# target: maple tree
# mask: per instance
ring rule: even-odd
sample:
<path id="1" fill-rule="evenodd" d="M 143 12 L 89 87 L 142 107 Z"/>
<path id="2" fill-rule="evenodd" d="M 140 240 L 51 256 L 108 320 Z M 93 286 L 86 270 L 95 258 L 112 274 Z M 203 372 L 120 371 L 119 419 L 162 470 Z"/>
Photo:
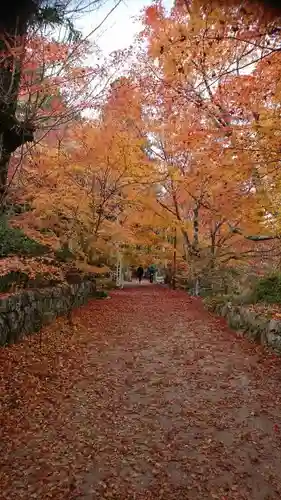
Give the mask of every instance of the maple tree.
<path id="1" fill-rule="evenodd" d="M 34 130 L 32 140 L 38 142 L 45 138 L 50 142 L 53 130 L 59 139 L 63 134 L 63 130 L 72 119 L 78 118 L 85 109 L 94 109 L 104 90 L 100 80 L 106 76 L 104 67 L 88 67 L 82 62 L 89 54 L 91 50 L 90 45 L 82 41 L 76 43 L 56 42 L 51 41 L 45 36 L 37 36 L 29 38 L 26 44 L 17 104 L 17 118 L 33 124 Z M 14 157 L 11 164 L 11 173 L 15 170 L 16 166 L 20 166 L 23 152 L 19 151 Z M 2 169 L 3 177 L 3 184 L 7 189 L 8 163 L 6 162 Z"/>
<path id="2" fill-rule="evenodd" d="M 96 78 L 98 74 L 105 78 L 104 69 L 97 63 L 94 68 L 88 68 L 82 63 L 89 54 L 89 43 L 82 39 L 81 33 L 76 29 L 74 20 L 76 11 L 80 14 L 100 5 L 99 0 L 87 2 L 51 2 L 38 0 L 33 2 L 23 2 L 18 11 L 4 13 L 0 23 L 0 79 L 1 83 L 0 104 L 1 125 L 0 132 L 1 155 L 0 160 L 0 188 L 1 204 L 2 206 L 8 189 L 7 183 L 9 164 L 12 155 L 19 147 L 37 140 L 50 129 L 70 119 L 74 113 L 79 114 L 87 107 L 91 107 L 95 98 L 94 93 L 102 93 L 102 87 Z M 120 1 L 114 5 L 109 13 L 116 9 Z"/>
<path id="3" fill-rule="evenodd" d="M 97 118 L 75 118 L 72 110 L 89 106 L 89 95 L 81 102 L 81 90 L 94 75 L 103 78 L 107 73 L 80 65 L 88 45 L 53 44 L 46 39 L 31 37 L 26 61 L 23 67 L 20 93 L 25 111 L 38 123 L 65 122 L 59 137 L 48 135 L 30 155 L 20 176 L 23 187 L 16 187 L 17 196 L 31 203 L 32 209 L 16 217 L 14 221 L 35 237 L 56 247 L 69 246 L 79 259 L 91 262 L 98 254 L 111 258 L 120 246 L 128 259 L 135 261 L 138 253 L 145 259 L 156 258 L 171 262 L 175 250 L 179 264 L 183 259 L 196 274 L 215 267 L 243 261 L 268 252 L 258 242 L 278 239 L 279 217 L 277 206 L 279 199 L 278 148 L 279 58 L 280 34 L 276 27 L 276 19 L 263 17 L 247 7 L 238 9 L 235 2 L 225 7 L 215 2 L 210 6 L 195 0 L 191 2 L 176 2 L 170 13 L 166 13 L 160 1 L 144 11 L 144 29 L 131 53 L 131 66 L 125 77 L 119 67 L 128 53 L 116 55 L 120 76 L 113 83 L 106 97 L 96 100 L 94 105 Z M 77 50 L 77 57 L 71 62 L 71 53 Z"/>
<path id="4" fill-rule="evenodd" d="M 225 6 L 223 9 L 216 4 L 207 7 L 203 16 L 200 2 L 190 2 L 187 10 L 185 2 L 178 2 L 169 15 L 160 4 L 147 7 L 144 18 L 145 27 L 141 36 L 145 43 L 138 53 L 138 63 L 134 69 L 134 74 L 141 88 L 146 116 L 146 132 L 150 139 L 151 154 L 163 175 L 161 194 L 157 196 L 157 201 L 173 220 L 173 224 L 179 231 L 178 243 L 183 245 L 186 260 L 193 261 L 203 269 L 218 262 L 222 264 L 234 260 L 252 257 L 262 249 L 252 243 L 277 238 L 268 217 L 272 197 L 265 184 L 269 184 L 268 170 L 257 186 L 257 173 L 262 167 L 257 165 L 255 154 L 262 141 L 261 123 L 264 89 L 263 85 L 270 82 L 267 96 L 272 95 L 263 109 L 269 124 L 268 135 L 278 129 L 276 114 L 271 104 L 280 101 L 276 89 L 278 78 L 280 36 L 278 31 L 274 30 L 274 21 L 266 23 L 250 11 Z M 269 116 L 275 113 L 275 121 Z"/>
<path id="5" fill-rule="evenodd" d="M 133 105 L 130 88 L 126 89 L 116 81 L 98 120 L 74 122 L 62 141 L 51 149 L 38 146 L 33 152 L 20 176 L 23 185 L 21 195 L 34 209 L 15 218 L 16 223 L 23 226 L 28 235 L 32 235 L 51 245 L 68 246 L 78 259 L 86 260 L 91 264 L 97 257 L 98 252 L 108 256 L 113 253 L 117 243 L 128 244 L 133 240 L 133 234 L 127 220 L 129 211 L 134 204 L 138 194 L 137 189 L 150 174 L 150 163 L 143 149 L 144 141 L 130 128 L 130 122 L 138 112 L 138 107 Z M 130 105 L 129 110 L 124 114 L 124 98 L 125 92 Z M 122 105 L 123 113 L 118 109 Z M 42 234 L 44 227 L 46 231 Z"/>
<path id="6" fill-rule="evenodd" d="M 18 272 L 36 280 L 38 273 L 55 282 L 64 280 L 70 266 L 92 274 L 102 262 L 114 267 L 119 251 L 127 265 L 150 265 L 152 261 L 167 268 L 174 282 L 183 275 L 183 287 L 190 278 L 194 291 L 198 282 L 210 277 L 218 284 L 220 271 L 234 267 L 247 283 L 249 267 L 262 276 L 264 266 L 280 268 L 280 61 L 280 32 L 276 18 L 250 8 L 251 2 L 215 2 L 181 0 L 167 14 L 159 1 L 144 11 L 144 29 L 130 52 L 130 69 L 126 69 L 128 51 L 116 54 L 112 68 L 118 78 L 91 102 L 92 94 L 82 93 L 94 76 L 100 82 L 108 71 L 85 68 L 82 59 L 87 53 L 88 45 L 54 43 L 45 37 L 31 37 L 27 42 L 17 95 L 18 123 L 28 115 L 40 128 L 32 133 L 38 143 L 19 159 L 21 168 L 10 169 L 13 188 L 9 193 L 9 238 L 14 227 L 20 227 L 31 243 L 39 242 L 47 253 L 38 257 L 5 253 L 0 261 L 0 278 Z M 221 320 L 204 311 L 202 302 L 184 293 L 153 287 L 112 293 L 112 301 L 93 302 L 74 312 L 72 326 L 61 318 L 43 331 L 38 349 L 37 336 L 2 352 L 0 384 L 2 416 L 3 470 L 1 488 L 3 498 L 39 496 L 62 499 L 94 494 L 102 497 L 131 498 L 140 493 L 148 498 L 213 497 L 254 498 L 259 495 L 280 499 L 280 482 L 268 457 L 280 463 L 280 447 L 271 440 L 279 440 L 279 387 L 275 380 L 280 362 L 260 347 L 232 335 Z M 258 459 L 264 467 L 263 477 L 255 471 L 255 483 L 240 472 L 245 466 L 237 452 L 237 439 L 247 452 L 247 472 Z M 261 305 L 250 306 L 249 311 L 280 320 L 280 308 Z M 124 480 L 119 464 L 124 464 L 124 457 L 136 472 Z M 145 377 L 148 381 L 149 399 L 134 384 Z M 151 420 L 151 404 L 163 423 L 163 439 L 159 440 L 159 419 Z M 130 418 L 137 398 L 143 418 Z M 234 471 L 235 481 L 225 482 L 225 468 Z M 180 439 L 166 432 L 170 424 L 179 431 Z M 182 388 L 185 383 L 184 394 L 191 393 L 192 403 L 183 401 Z M 182 437 L 190 443 L 186 454 L 182 454 Z M 219 372 L 221 381 L 216 393 L 211 393 Z M 140 484 L 142 476 L 152 480 L 148 488 Z M 246 391 L 241 390 L 240 374 L 247 383 Z M 76 46 L 78 58 L 67 63 Z M 90 106 L 94 112 L 86 118 L 83 111 Z M 156 364 L 162 371 L 160 379 L 155 378 Z M 189 415 L 190 432 L 185 424 L 184 413 Z M 241 414 L 245 424 L 247 433 L 241 432 Z M 98 474 L 84 472 L 94 470 L 100 457 Z M 18 453 L 23 447 L 31 453 Z M 264 428 L 271 439 L 264 439 Z M 181 402 L 184 412 L 177 411 Z"/>

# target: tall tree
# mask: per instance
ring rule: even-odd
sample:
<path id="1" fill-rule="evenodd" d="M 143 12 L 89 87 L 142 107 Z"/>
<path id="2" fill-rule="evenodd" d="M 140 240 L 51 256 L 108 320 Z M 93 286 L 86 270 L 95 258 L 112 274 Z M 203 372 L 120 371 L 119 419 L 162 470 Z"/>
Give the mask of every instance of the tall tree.
<path id="1" fill-rule="evenodd" d="M 204 11 L 198 2 L 189 2 L 188 10 L 183 2 L 176 5 L 171 14 L 167 14 L 160 4 L 150 6 L 145 11 L 143 35 L 145 43 L 142 52 L 138 52 L 138 63 L 135 69 L 135 75 L 143 94 L 143 108 L 147 121 L 147 129 L 152 157 L 159 163 L 159 170 L 163 175 L 161 192 L 157 196 L 158 203 L 173 217 L 174 223 L 182 237 L 186 259 L 207 266 L 214 265 L 215 261 L 224 263 L 253 254 L 253 241 L 265 240 L 262 231 L 267 231 L 265 216 L 266 190 L 257 189 L 253 182 L 255 172 L 253 155 L 257 112 L 262 105 L 261 91 L 255 99 L 253 90 L 261 89 L 263 77 L 258 77 L 254 68 L 265 68 L 268 62 L 277 58 L 281 40 L 279 34 L 270 32 L 270 27 L 250 18 L 248 14 L 231 7 L 220 8 L 215 4 Z M 249 30 L 243 26 L 251 21 Z M 229 31 L 229 24 L 235 29 Z M 250 74 L 245 76 L 246 69 Z"/>
<path id="2" fill-rule="evenodd" d="M 115 243 L 131 243 L 134 233 L 133 225 L 128 222 L 128 215 L 136 205 L 137 196 L 141 197 L 150 174 L 150 162 L 144 151 L 144 141 L 130 125 L 130 118 L 141 119 L 138 110 L 137 96 L 132 96 L 132 88 L 127 81 L 127 91 L 115 85 L 101 111 L 100 117 L 94 120 L 73 123 L 67 134 L 51 148 L 46 149 L 43 144 L 35 149 L 19 179 L 24 183 L 24 187 L 18 189 L 17 197 L 21 191 L 24 200 L 30 203 L 32 210 L 16 218 L 16 222 L 21 224 L 27 233 L 34 236 L 37 230 L 37 238 L 48 242 L 49 236 L 52 245 L 55 237 L 56 243 L 62 246 L 68 245 L 78 258 L 93 261 L 101 251 L 106 255 L 113 251 Z M 39 231 L 45 228 L 44 236 Z"/>
<path id="3" fill-rule="evenodd" d="M 14 3 L 14 9 L 7 5 L 1 10 L 0 31 L 0 50 L 1 54 L 0 67 L 0 193 L 1 199 L 5 193 L 8 171 L 8 166 L 11 155 L 19 146 L 34 139 L 35 125 L 29 119 L 19 120 L 16 115 L 24 58 L 25 60 L 28 34 L 32 27 L 47 24 L 53 26 L 64 24 L 68 31 L 70 40 L 80 35 L 74 28 L 73 16 L 77 10 L 80 14 L 85 9 L 89 9 L 99 5 L 99 0 L 70 2 L 66 0 L 59 1 L 55 0 L 21 0 Z"/>

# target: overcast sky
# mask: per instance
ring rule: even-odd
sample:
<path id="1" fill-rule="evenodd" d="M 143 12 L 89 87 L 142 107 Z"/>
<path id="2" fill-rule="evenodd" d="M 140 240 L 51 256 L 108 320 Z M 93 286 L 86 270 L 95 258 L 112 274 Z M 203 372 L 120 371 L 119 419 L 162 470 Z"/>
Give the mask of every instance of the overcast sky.
<path id="1" fill-rule="evenodd" d="M 130 46 L 136 33 L 141 30 L 141 23 L 133 18 L 138 16 L 143 8 L 153 3 L 152 0 L 123 0 L 121 3 L 96 32 L 89 38 L 96 42 L 106 55 L 115 50 L 122 49 Z M 117 0 L 107 0 L 104 5 L 97 12 L 84 16 L 80 20 L 78 26 L 82 31 L 85 37 L 96 28 L 100 24 L 110 11 L 115 4 Z M 169 9 L 173 5 L 173 0 L 166 0 L 162 3 Z"/>

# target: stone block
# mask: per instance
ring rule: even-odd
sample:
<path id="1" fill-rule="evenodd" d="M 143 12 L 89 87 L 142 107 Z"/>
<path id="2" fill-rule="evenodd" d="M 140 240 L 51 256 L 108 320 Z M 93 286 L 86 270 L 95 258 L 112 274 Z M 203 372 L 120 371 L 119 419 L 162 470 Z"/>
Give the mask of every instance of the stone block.
<path id="1" fill-rule="evenodd" d="M 6 298 L 1 298 L 0 301 L 0 314 L 2 313 L 6 313 L 9 309 L 9 304 L 8 297 Z"/>
<path id="2" fill-rule="evenodd" d="M 6 319 L 4 315 L 5 314 L 0 314 L 0 346 L 2 346 L 6 345 L 9 332 L 9 330 Z"/>
<path id="3" fill-rule="evenodd" d="M 20 293 L 14 294 L 0 300 L 0 345 L 4 346 L 9 343 L 13 343 L 20 339 L 24 336 L 39 331 L 42 325 L 52 322 L 57 316 L 67 314 L 71 308 L 77 307 L 85 303 L 95 293 L 95 282 L 91 281 L 85 281 L 79 284 L 66 285 L 33 290 L 24 290 Z"/>

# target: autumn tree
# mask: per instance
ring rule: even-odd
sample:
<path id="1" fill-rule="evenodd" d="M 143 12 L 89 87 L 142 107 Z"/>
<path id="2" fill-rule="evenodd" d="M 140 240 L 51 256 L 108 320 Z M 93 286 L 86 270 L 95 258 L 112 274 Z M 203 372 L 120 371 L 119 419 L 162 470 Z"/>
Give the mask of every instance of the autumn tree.
<path id="1" fill-rule="evenodd" d="M 266 222 L 266 206 L 269 200 L 268 191 L 255 183 L 257 168 L 254 155 L 254 141 L 258 139 L 255 129 L 259 115 L 258 109 L 263 99 L 260 91 L 254 100 L 254 90 L 262 87 L 262 77 L 257 79 L 258 68 L 266 67 L 268 62 L 277 58 L 280 41 L 279 33 L 273 30 L 273 24 L 262 22 L 241 9 L 213 4 L 204 10 L 199 2 L 195 2 L 178 2 L 169 16 L 160 4 L 149 7 L 145 10 L 143 34 L 144 46 L 140 48 L 134 74 L 142 93 L 143 111 L 146 118 L 146 129 L 151 157 L 158 162 L 158 169 L 162 176 L 162 191 L 157 196 L 157 202 L 173 219 L 183 245 L 186 260 L 206 269 L 218 262 L 222 264 L 254 255 L 253 242 L 271 238 Z"/>
<path id="2" fill-rule="evenodd" d="M 81 55 L 77 49 L 78 45 L 73 48 L 73 43 L 78 41 L 81 34 L 75 29 L 75 13 L 90 12 L 100 4 L 99 0 L 94 0 L 89 2 L 49 1 L 35 1 L 23 0 L 13 10 L 9 8 L 1 13 L 0 30 L 1 59 L 0 64 L 0 115 L 1 119 L 0 136 L 1 153 L 0 158 L 0 191 L 1 199 L 5 195 L 8 171 L 8 166 L 11 155 L 18 147 L 34 140 L 34 133 L 39 124 L 34 120 L 34 113 L 22 112 L 22 95 L 19 107 L 19 97 L 24 80 L 24 86 L 31 83 L 30 77 L 36 75 L 37 93 L 39 82 L 43 88 L 46 95 L 46 80 L 50 80 L 49 70 L 45 65 L 49 66 L 53 55 L 52 65 L 56 59 L 59 65 L 58 69 L 57 80 L 62 80 L 62 73 L 66 74 L 70 64 L 73 68 L 74 58 L 78 59 Z M 61 28 L 56 32 L 61 32 L 63 27 L 65 40 L 63 46 L 58 39 L 57 48 L 53 38 L 46 41 L 46 29 L 49 26 L 53 32 L 57 27 Z M 43 46 L 45 50 L 49 45 L 50 52 L 45 52 L 42 59 Z M 38 30 L 44 33 L 43 38 L 38 37 Z M 29 98 L 27 102 L 32 103 L 34 108 L 34 100 Z M 61 65 L 63 52 L 65 57 L 63 66 Z M 40 99 L 36 99 L 37 105 L 42 98 L 40 94 Z M 36 43 L 39 49 L 39 55 L 36 50 Z M 79 78 L 78 72 L 74 79 Z M 40 53 L 41 59 L 39 63 L 38 59 Z M 62 85 L 61 81 L 55 85 Z M 42 87 L 38 93 L 42 94 Z M 35 81 L 32 82 L 35 88 Z M 113 9 L 117 7 L 117 2 Z"/>
<path id="3" fill-rule="evenodd" d="M 176 252 L 177 259 L 184 259 L 194 277 L 204 274 L 208 270 L 251 259 L 259 254 L 260 242 L 278 240 L 279 166 L 278 150 L 279 124 L 280 36 L 275 20 L 255 15 L 253 10 L 232 4 L 221 6 L 217 1 L 210 5 L 195 0 L 191 2 L 177 2 L 170 14 L 166 13 L 160 2 L 147 8 L 144 13 L 144 29 L 130 55 L 132 64 L 127 72 L 119 70 L 105 97 L 105 93 L 96 101 L 94 118 L 87 120 L 73 117 L 72 99 L 83 107 L 83 103 L 76 96 L 96 71 L 80 66 L 79 58 L 69 64 L 68 50 L 75 51 L 76 44 L 56 45 L 50 52 L 54 60 L 46 58 L 48 64 L 63 67 L 57 76 L 42 70 L 44 58 L 37 49 L 30 59 L 34 67 L 27 68 L 26 77 L 22 79 L 22 97 L 28 104 L 30 116 L 42 123 L 71 116 L 71 127 L 44 147 L 44 140 L 29 157 L 20 176 L 22 195 L 33 209 L 16 218 L 28 230 L 37 231 L 37 236 L 46 239 L 51 235 L 60 246 L 67 246 L 81 260 L 92 262 L 100 255 L 113 255 L 119 245 L 133 259 L 136 252 L 171 259 Z M 116 61 L 122 64 L 122 54 L 116 54 Z M 48 45 L 48 40 L 43 40 L 42 53 Z"/>
<path id="4" fill-rule="evenodd" d="M 61 142 L 46 150 L 42 144 L 33 152 L 18 179 L 23 187 L 18 187 L 18 197 L 20 192 L 23 199 L 29 203 L 33 209 L 16 218 L 16 222 L 26 229 L 27 233 L 47 242 L 50 235 L 51 245 L 55 239 L 58 246 L 67 247 L 79 259 L 92 263 L 101 254 L 108 256 L 115 252 L 116 243 L 130 243 L 133 238 L 132 226 L 126 224 L 128 210 L 134 207 L 136 197 L 141 195 L 141 190 L 148 182 L 150 171 L 150 162 L 145 153 L 145 143 L 130 125 L 130 120 L 134 119 L 140 122 L 141 118 L 137 98 L 129 84 L 120 86 L 115 82 L 101 111 L 98 119 L 73 123 Z"/>

